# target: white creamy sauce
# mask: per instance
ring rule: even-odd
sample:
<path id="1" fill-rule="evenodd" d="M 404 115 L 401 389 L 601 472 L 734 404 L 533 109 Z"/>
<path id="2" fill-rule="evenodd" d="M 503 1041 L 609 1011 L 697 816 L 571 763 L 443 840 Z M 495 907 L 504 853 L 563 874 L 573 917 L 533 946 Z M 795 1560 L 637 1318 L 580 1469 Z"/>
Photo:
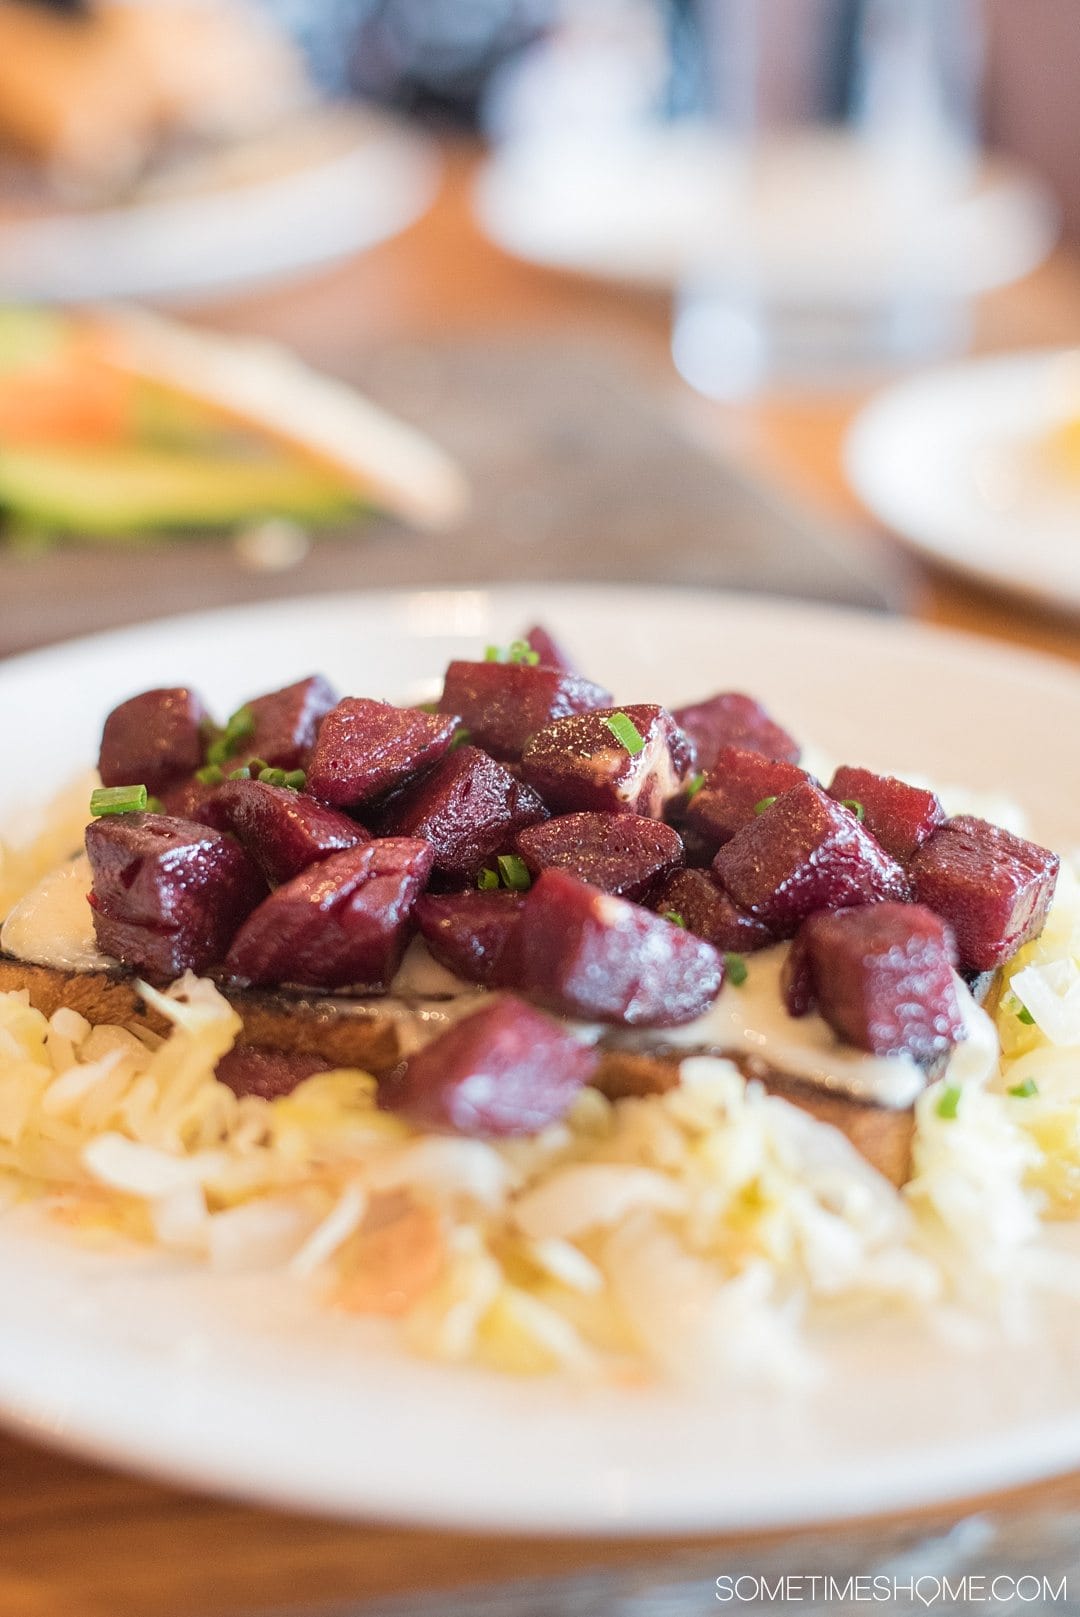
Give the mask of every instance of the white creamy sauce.
<path id="1" fill-rule="evenodd" d="M 602 1033 L 607 1043 L 621 1047 L 707 1050 L 756 1057 L 777 1071 L 805 1079 L 834 1094 L 897 1109 L 911 1106 L 926 1083 L 921 1067 L 907 1057 L 874 1057 L 841 1042 L 818 1014 L 794 1019 L 786 1013 L 779 986 L 787 943 L 746 956 L 747 978 L 738 988 L 727 982 L 713 1006 L 703 1017 L 678 1027 L 648 1030 L 574 1029 L 591 1042 Z M 87 897 L 91 876 L 84 856 L 52 872 L 12 910 L 0 933 L 0 947 L 16 958 L 64 970 L 87 971 L 116 965 L 97 949 Z M 420 939 L 413 940 L 387 995 L 354 1001 L 357 1013 L 395 1016 L 410 1027 L 410 1045 L 417 1047 L 468 1012 L 485 994 L 436 963 Z M 997 1070 L 999 1047 L 993 1022 L 975 1003 L 959 977 L 956 986 L 967 1035 L 949 1060 L 949 1079 L 959 1083 L 985 1082 Z M 326 1003 L 340 1013 L 350 1006 L 346 998 L 309 999 L 310 1004 Z"/>

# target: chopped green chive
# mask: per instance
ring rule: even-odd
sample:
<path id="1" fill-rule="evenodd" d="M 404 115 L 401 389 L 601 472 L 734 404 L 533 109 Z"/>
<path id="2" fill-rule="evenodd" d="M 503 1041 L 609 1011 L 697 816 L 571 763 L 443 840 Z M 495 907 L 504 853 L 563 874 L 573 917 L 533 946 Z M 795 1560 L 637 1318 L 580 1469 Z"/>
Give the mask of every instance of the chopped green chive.
<path id="1" fill-rule="evenodd" d="M 527 866 L 520 856 L 513 854 L 498 856 L 496 861 L 502 881 L 506 888 L 516 891 L 527 891 L 531 885 L 531 877 Z"/>
<path id="2" fill-rule="evenodd" d="M 99 817 L 110 815 L 146 811 L 148 800 L 147 786 L 140 784 L 136 785 L 97 788 L 93 790 L 90 802 L 90 812 L 92 816 Z"/>
<path id="3" fill-rule="evenodd" d="M 145 811 L 149 813 L 162 814 L 166 812 L 165 806 L 160 798 L 151 795 L 147 797 L 146 806 Z"/>
<path id="4" fill-rule="evenodd" d="M 854 799 L 846 799 L 842 801 L 842 805 L 848 808 L 856 817 L 859 821 L 863 821 L 865 816 L 865 809 L 864 805 L 860 800 Z"/>
<path id="5" fill-rule="evenodd" d="M 706 778 L 704 772 L 700 772 L 693 775 L 688 782 L 685 789 L 685 794 L 688 801 L 693 799 L 697 794 L 704 787 Z"/>
<path id="6" fill-rule="evenodd" d="M 485 649 L 484 660 L 488 662 L 499 662 L 504 660 L 501 648 L 496 645 L 488 645 Z"/>
<path id="7" fill-rule="evenodd" d="M 767 811 L 777 800 L 776 794 L 762 798 L 754 806 L 754 811 L 755 815 L 760 815 Z"/>
<path id="8" fill-rule="evenodd" d="M 223 732 L 212 742 L 207 751 L 207 763 L 211 765 L 222 765 L 237 749 L 240 743 L 254 734 L 255 720 L 251 707 L 244 705 L 231 715 Z"/>
<path id="9" fill-rule="evenodd" d="M 605 718 L 604 723 L 619 743 L 632 756 L 637 756 L 643 749 L 645 744 L 644 739 L 629 716 L 624 712 L 620 711 Z"/>
<path id="10" fill-rule="evenodd" d="M 748 968 L 744 956 L 738 953 L 730 952 L 724 954 L 725 975 L 726 980 L 736 987 L 742 986 L 746 982 L 748 975 Z"/>
<path id="11" fill-rule="evenodd" d="M 264 766 L 255 777 L 261 782 L 285 788 L 289 783 L 286 770 L 269 766 Z"/>
<path id="12" fill-rule="evenodd" d="M 490 662 L 521 664 L 528 666 L 537 666 L 540 660 L 539 654 L 530 647 L 525 640 L 514 640 L 507 648 L 489 644 L 485 649 L 484 660 Z"/>
<path id="13" fill-rule="evenodd" d="M 950 1085 L 944 1090 L 939 1099 L 936 1106 L 937 1115 L 944 1120 L 952 1120 L 956 1118 L 962 1090 L 956 1085 Z"/>
<path id="14" fill-rule="evenodd" d="M 686 923 L 684 917 L 678 912 L 670 909 L 662 913 L 662 918 L 670 923 L 682 928 L 686 929 Z"/>
<path id="15" fill-rule="evenodd" d="M 252 778 L 250 768 L 246 766 L 241 766 L 229 773 L 227 779 L 232 780 L 247 780 Z"/>
<path id="16" fill-rule="evenodd" d="M 220 784 L 225 778 L 224 773 L 219 765 L 207 765 L 195 772 L 195 779 L 202 784 L 212 786 Z"/>
<path id="17" fill-rule="evenodd" d="M 483 891 L 497 890 L 500 884 L 498 872 L 490 868 L 486 867 L 480 871 L 477 881 L 477 888 Z"/>
<path id="18" fill-rule="evenodd" d="M 1019 1098 L 1029 1098 L 1039 1093 L 1034 1079 L 1029 1078 L 1009 1088 L 1008 1093 L 1012 1096 Z"/>
<path id="19" fill-rule="evenodd" d="M 472 732 L 467 728 L 462 726 L 456 730 L 450 744 L 450 750 L 454 750 L 464 745 L 468 744 L 471 740 Z"/>
<path id="20" fill-rule="evenodd" d="M 417 711 L 423 712 L 429 714 L 435 714 L 438 710 L 437 701 L 431 701 L 414 704 Z"/>
<path id="21" fill-rule="evenodd" d="M 1031 1026 L 1035 1024 L 1035 1019 L 1026 1006 L 1021 1005 L 1016 1014 L 1019 1021 L 1024 1025 Z"/>
<path id="22" fill-rule="evenodd" d="M 306 788 L 306 772 L 301 768 L 286 772 L 284 783 L 287 788 L 300 792 Z"/>

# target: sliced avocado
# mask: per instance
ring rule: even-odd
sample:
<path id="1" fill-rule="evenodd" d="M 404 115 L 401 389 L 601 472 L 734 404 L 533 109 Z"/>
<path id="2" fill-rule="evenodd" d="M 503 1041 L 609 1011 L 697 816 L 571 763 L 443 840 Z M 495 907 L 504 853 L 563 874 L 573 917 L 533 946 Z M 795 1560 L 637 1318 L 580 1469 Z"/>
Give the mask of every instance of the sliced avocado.
<path id="1" fill-rule="evenodd" d="M 90 447 L 0 448 L 0 503 L 19 521 L 60 532 L 106 535 L 156 528 L 224 527 L 262 516 L 283 515 L 314 522 L 333 520 L 357 509 L 357 496 L 330 473 L 289 457 L 247 458 L 138 447 Z"/>

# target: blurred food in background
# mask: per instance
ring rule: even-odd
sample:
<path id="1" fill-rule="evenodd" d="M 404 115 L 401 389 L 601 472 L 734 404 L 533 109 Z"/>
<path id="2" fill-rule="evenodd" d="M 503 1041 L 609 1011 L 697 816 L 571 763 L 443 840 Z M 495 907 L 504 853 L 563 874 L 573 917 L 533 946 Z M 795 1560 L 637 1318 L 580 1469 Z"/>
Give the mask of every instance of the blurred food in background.
<path id="1" fill-rule="evenodd" d="M 364 509 L 380 509 L 422 526 L 436 527 L 457 519 L 467 498 L 464 478 L 454 463 L 427 439 L 372 405 L 344 384 L 320 375 L 275 345 L 209 335 L 135 310 L 62 314 L 41 309 L 0 307 L 0 511 L 7 534 L 40 540 L 65 534 L 115 540 L 154 530 L 226 529 L 267 517 L 284 517 L 314 525 L 338 522 Z"/>

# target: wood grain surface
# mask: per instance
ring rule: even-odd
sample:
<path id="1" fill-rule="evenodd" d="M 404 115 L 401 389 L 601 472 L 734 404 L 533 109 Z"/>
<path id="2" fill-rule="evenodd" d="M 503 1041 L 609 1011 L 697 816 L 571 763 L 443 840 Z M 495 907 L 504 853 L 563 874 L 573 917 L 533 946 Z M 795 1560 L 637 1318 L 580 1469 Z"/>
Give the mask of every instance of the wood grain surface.
<path id="1" fill-rule="evenodd" d="M 0 1434 L 0 1617 L 247 1617 L 275 1611 L 328 1611 L 334 1605 L 494 1580 L 563 1575 L 576 1569 L 666 1560 L 689 1548 L 721 1554 L 732 1540 L 634 1541 L 487 1538 L 288 1516 L 136 1480 Z M 669 310 L 663 300 L 515 265 L 482 241 L 471 224 L 466 192 L 473 154 L 451 150 L 446 185 L 432 214 L 399 239 L 297 286 L 259 292 L 202 307 L 193 317 L 219 329 L 265 333 L 294 344 L 313 364 L 360 373 L 354 357 L 396 343 L 423 345 L 528 328 L 534 336 L 607 343 L 660 389 L 681 429 L 791 497 L 815 519 L 835 519 L 860 571 L 896 567 L 898 551 L 863 520 L 840 475 L 839 441 L 861 396 L 766 397 L 741 407 L 717 407 L 688 394 L 671 370 L 667 344 Z M 1080 626 L 975 589 L 919 564 L 905 564 L 916 616 L 1080 661 Z M 981 349 L 1080 341 L 1080 265 L 1063 252 L 1027 281 L 986 298 L 979 310 L 978 339 Z M 1013 1516 L 1026 1509 L 1080 1510 L 1079 1474 L 1009 1495 L 1003 1505 Z M 17 598 L 22 645 L 48 638 L 47 612 L 32 589 Z M 158 592 L 134 603 L 141 617 L 169 611 L 175 604 Z M 858 1552 L 859 1529 L 829 1530 Z M 956 1518 L 960 1505 L 932 1517 L 942 1523 Z M 793 1566 L 806 1538 L 790 1539 Z M 703 1588 L 701 1611 L 713 1608 Z M 9 596 L 0 611 L 15 611 Z"/>

